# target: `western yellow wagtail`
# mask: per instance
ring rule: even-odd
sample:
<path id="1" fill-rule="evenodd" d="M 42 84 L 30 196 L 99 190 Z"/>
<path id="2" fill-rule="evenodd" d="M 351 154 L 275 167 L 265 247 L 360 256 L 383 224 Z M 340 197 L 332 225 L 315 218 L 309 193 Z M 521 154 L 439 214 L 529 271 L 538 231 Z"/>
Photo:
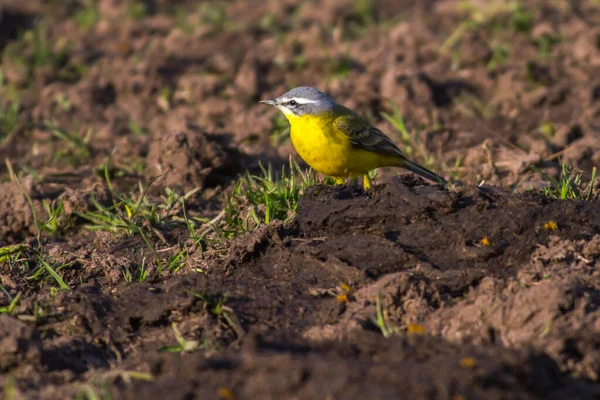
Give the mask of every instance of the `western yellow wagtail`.
<path id="1" fill-rule="evenodd" d="M 346 178 L 363 175 L 364 189 L 371 190 L 371 181 L 367 172 L 377 168 L 390 166 L 403 168 L 434 182 L 446 184 L 446 180 L 422 166 L 409 160 L 390 138 L 373 126 L 364 118 L 345 107 L 336 103 L 332 98 L 311 87 L 297 87 L 273 100 L 263 100 L 259 102 L 275 106 L 281 110 L 289 121 L 291 128 L 290 134 L 293 146 L 304 161 L 316 171 L 335 178 L 336 183 L 343 183 Z"/>

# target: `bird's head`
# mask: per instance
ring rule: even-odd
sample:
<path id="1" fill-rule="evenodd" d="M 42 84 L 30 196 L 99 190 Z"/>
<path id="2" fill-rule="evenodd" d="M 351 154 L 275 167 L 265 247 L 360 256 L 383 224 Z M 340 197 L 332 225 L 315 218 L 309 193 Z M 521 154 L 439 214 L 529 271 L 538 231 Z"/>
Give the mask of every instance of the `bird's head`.
<path id="1" fill-rule="evenodd" d="M 330 111 L 334 108 L 335 104 L 334 100 L 318 90 L 311 87 L 296 87 L 276 99 L 270 100 L 262 100 L 261 103 L 272 105 L 280 109 L 288 119 L 291 117 L 299 117 L 309 115 L 318 115 L 322 113 Z"/>

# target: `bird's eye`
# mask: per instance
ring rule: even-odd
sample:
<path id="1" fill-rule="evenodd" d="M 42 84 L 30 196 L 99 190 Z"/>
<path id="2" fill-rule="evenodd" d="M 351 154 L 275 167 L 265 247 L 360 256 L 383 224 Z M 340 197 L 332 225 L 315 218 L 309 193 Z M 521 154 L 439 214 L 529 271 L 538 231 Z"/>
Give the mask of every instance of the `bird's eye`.
<path id="1" fill-rule="evenodd" d="M 291 107 L 295 107 L 297 104 L 298 103 L 294 100 L 291 100 L 289 103 L 289 104 Z"/>

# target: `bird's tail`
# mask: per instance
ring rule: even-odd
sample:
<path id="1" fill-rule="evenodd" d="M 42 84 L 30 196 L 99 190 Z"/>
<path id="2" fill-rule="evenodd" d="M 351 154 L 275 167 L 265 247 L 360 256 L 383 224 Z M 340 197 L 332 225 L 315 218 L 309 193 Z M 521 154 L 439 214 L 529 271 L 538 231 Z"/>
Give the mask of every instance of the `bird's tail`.
<path id="1" fill-rule="evenodd" d="M 447 185 L 448 182 L 443 178 L 435 173 L 422 166 L 418 164 L 405 159 L 402 166 L 403 168 L 420 176 L 431 181 L 438 183 L 442 185 Z"/>

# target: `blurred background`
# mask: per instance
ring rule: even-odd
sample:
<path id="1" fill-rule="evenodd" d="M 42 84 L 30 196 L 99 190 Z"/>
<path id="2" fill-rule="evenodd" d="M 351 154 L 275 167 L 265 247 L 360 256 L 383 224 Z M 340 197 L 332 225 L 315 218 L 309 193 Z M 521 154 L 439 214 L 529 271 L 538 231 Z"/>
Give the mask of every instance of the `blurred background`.
<path id="1" fill-rule="evenodd" d="M 256 104 L 259 99 L 275 97 L 298 85 L 312 85 L 368 118 L 401 146 L 409 156 L 446 176 L 472 183 L 484 181 L 522 190 L 542 179 L 528 168 L 532 163 L 553 176 L 559 172 L 559 159 L 588 173 L 600 160 L 600 6 L 599 0 L 466 0 L 329 0 L 297 1 L 233 0 L 229 1 L 105 0 L 3 0 L 0 7 L 0 171 L 5 181 L 11 169 L 34 177 L 65 176 L 88 185 L 113 150 L 114 179 L 128 186 L 128 179 L 148 179 L 175 167 L 162 184 L 178 190 L 225 187 L 246 169 L 257 169 L 259 162 L 283 166 L 292 152 L 287 122 L 277 110 Z M 396 171 L 383 171 L 381 181 Z"/>

